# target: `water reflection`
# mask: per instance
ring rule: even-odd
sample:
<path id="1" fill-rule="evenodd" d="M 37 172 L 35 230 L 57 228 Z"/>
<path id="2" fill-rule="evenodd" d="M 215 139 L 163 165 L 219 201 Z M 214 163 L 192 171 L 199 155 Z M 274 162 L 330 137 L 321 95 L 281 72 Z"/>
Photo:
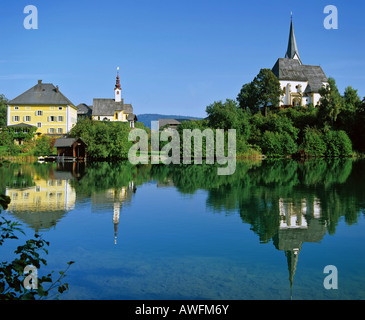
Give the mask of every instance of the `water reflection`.
<path id="1" fill-rule="evenodd" d="M 303 243 L 308 242 L 312 242 L 317 243 L 321 241 L 326 233 L 326 223 L 321 222 L 320 218 L 321 216 L 320 201 L 316 198 L 309 200 L 305 199 L 297 200 L 280 198 L 279 203 L 280 225 L 277 233 L 273 238 L 273 244 L 277 250 L 284 251 L 287 259 L 289 274 L 290 287 L 292 291 L 294 278 L 299 256 Z"/>
<path id="2" fill-rule="evenodd" d="M 96 213 L 101 212 L 99 213 L 111 212 L 113 219 L 112 219 L 114 227 L 114 244 L 117 244 L 118 227 L 119 223 L 120 213 L 123 207 L 130 204 L 133 195 L 137 189 L 133 181 L 129 181 L 127 186 L 123 186 L 118 188 L 112 188 L 107 190 L 103 192 L 96 192 L 91 195 L 92 212 Z"/>
<path id="3" fill-rule="evenodd" d="M 184 166 L 171 166 L 159 165 L 133 166 L 129 163 L 89 163 L 86 168 L 74 163 L 67 167 L 54 164 L 34 165 L 23 165 L 11 164 L 0 167 L 0 191 L 4 190 L 12 199 L 8 212 L 25 223 L 36 231 L 49 229 L 64 217 L 67 212 L 74 209 L 78 201 L 89 201 L 92 213 L 110 214 L 110 222 L 114 229 L 114 243 L 117 244 L 118 228 L 122 209 L 131 204 L 138 187 L 151 181 L 155 182 L 157 188 L 175 188 L 182 194 L 192 194 L 202 189 L 207 191 L 206 206 L 210 212 L 228 215 L 238 215 L 244 224 L 249 224 L 251 231 L 256 234 L 260 243 L 271 245 L 278 250 L 283 252 L 287 261 L 290 287 L 292 289 L 300 254 L 305 243 L 319 243 L 327 233 L 334 235 L 341 218 L 349 225 L 356 223 L 360 215 L 364 213 L 365 193 L 362 180 L 365 174 L 365 160 L 338 160 L 328 161 L 321 160 L 298 162 L 291 160 L 238 162 L 235 174 L 231 176 L 217 176 L 215 166 L 206 165 Z"/>
<path id="4" fill-rule="evenodd" d="M 41 168 L 34 167 L 27 165 L 23 166 L 13 165 L 10 172 L 14 179 L 6 179 L 5 194 L 11 197 L 11 201 L 7 211 L 21 221 L 36 231 L 45 230 L 55 226 L 58 221 L 62 219 L 67 212 L 74 209 L 76 201 L 76 191 L 70 186 L 70 181 L 75 179 L 75 168 L 65 168 L 58 166 L 49 166 Z"/>

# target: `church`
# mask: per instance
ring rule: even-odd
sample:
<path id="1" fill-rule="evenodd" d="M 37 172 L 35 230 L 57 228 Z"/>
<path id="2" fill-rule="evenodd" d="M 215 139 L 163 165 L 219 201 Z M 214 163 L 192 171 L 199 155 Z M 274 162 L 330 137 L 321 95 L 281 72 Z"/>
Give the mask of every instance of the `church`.
<path id="1" fill-rule="evenodd" d="M 314 106 L 318 106 L 320 98 L 319 90 L 324 86 L 328 85 L 328 79 L 320 66 L 306 65 L 303 64 L 300 57 L 294 32 L 293 21 L 291 18 L 291 21 L 288 46 L 285 58 L 279 58 L 272 69 L 272 71 L 279 80 L 281 87 L 284 91 L 284 94 L 281 98 L 280 106 L 304 106 L 311 103 Z"/>
<path id="2" fill-rule="evenodd" d="M 136 116 L 133 112 L 133 108 L 131 104 L 125 104 L 124 100 L 121 96 L 122 89 L 120 84 L 119 73 L 119 67 L 118 70 L 116 80 L 116 84 L 114 90 L 114 99 L 93 99 L 92 114 L 92 120 L 110 121 L 129 122 L 130 127 L 133 128 L 134 124 L 137 120 Z"/>

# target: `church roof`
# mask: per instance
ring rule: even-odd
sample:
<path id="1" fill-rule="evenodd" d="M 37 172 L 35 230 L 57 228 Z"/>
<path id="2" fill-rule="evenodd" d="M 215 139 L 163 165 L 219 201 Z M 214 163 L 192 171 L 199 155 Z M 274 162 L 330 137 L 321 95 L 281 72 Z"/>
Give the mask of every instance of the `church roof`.
<path id="1" fill-rule="evenodd" d="M 92 115 L 95 116 L 113 116 L 116 111 L 123 111 L 126 113 L 133 113 L 133 108 L 131 104 L 125 104 L 123 103 L 123 99 L 119 102 L 117 102 L 113 99 L 93 99 Z"/>
<path id="2" fill-rule="evenodd" d="M 26 91 L 9 102 L 8 104 L 13 105 L 73 105 L 73 103 L 62 94 L 57 87 L 50 83 L 43 83 L 39 79 L 38 84 Z"/>
<path id="3" fill-rule="evenodd" d="M 299 61 L 295 59 L 283 58 L 279 58 L 272 69 L 272 71 L 279 80 L 298 81 L 307 81 L 308 85 L 305 92 L 318 92 L 321 87 L 323 82 L 329 82 L 327 77 L 320 66 L 306 65 L 302 65 Z"/>

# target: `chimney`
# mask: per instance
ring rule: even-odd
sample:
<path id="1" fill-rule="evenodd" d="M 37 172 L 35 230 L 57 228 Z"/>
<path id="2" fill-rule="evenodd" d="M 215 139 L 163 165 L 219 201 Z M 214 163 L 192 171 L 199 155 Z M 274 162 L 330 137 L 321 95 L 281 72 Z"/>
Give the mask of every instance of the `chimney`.
<path id="1" fill-rule="evenodd" d="M 59 92 L 59 88 L 57 84 L 56 87 L 56 92 Z"/>
<path id="2" fill-rule="evenodd" d="M 42 84 L 42 80 L 38 80 L 38 85 Z"/>

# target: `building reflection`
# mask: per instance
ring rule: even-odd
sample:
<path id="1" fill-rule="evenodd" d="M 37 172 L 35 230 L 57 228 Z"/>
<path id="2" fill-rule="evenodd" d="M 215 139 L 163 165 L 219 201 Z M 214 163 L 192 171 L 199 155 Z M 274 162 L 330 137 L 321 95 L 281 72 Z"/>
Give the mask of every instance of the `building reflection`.
<path id="1" fill-rule="evenodd" d="M 92 194 L 91 197 L 92 206 L 92 210 L 94 213 L 101 212 L 107 212 L 105 211 L 113 212 L 113 218 L 112 218 L 114 229 L 114 244 L 117 244 L 118 230 L 119 221 L 120 217 L 120 213 L 123 207 L 130 204 L 133 194 L 137 191 L 133 181 L 130 181 L 128 185 L 120 188 L 112 188 L 102 192 Z"/>
<path id="2" fill-rule="evenodd" d="M 71 163 L 67 166 L 60 164 L 55 167 L 49 167 L 45 175 L 43 171 L 33 173 L 31 177 L 20 168 L 19 170 L 14 172 L 14 180 L 6 188 L 6 193 L 11 199 L 7 211 L 12 215 L 26 224 L 36 232 L 49 229 L 57 224 L 64 216 L 69 211 L 74 209 L 76 200 L 76 193 L 74 189 L 71 185 L 71 180 L 80 179 L 82 175 L 75 164 Z"/>
<path id="3" fill-rule="evenodd" d="M 297 267 L 299 254 L 302 248 L 303 243 L 319 243 L 323 238 L 326 233 L 326 224 L 321 219 L 321 214 L 320 201 L 318 198 L 308 199 L 290 199 L 279 198 L 279 205 L 280 225 L 277 233 L 273 238 L 273 243 L 276 248 L 277 249 L 285 252 L 288 266 L 291 296 L 292 298 L 292 291 L 295 272 Z"/>

